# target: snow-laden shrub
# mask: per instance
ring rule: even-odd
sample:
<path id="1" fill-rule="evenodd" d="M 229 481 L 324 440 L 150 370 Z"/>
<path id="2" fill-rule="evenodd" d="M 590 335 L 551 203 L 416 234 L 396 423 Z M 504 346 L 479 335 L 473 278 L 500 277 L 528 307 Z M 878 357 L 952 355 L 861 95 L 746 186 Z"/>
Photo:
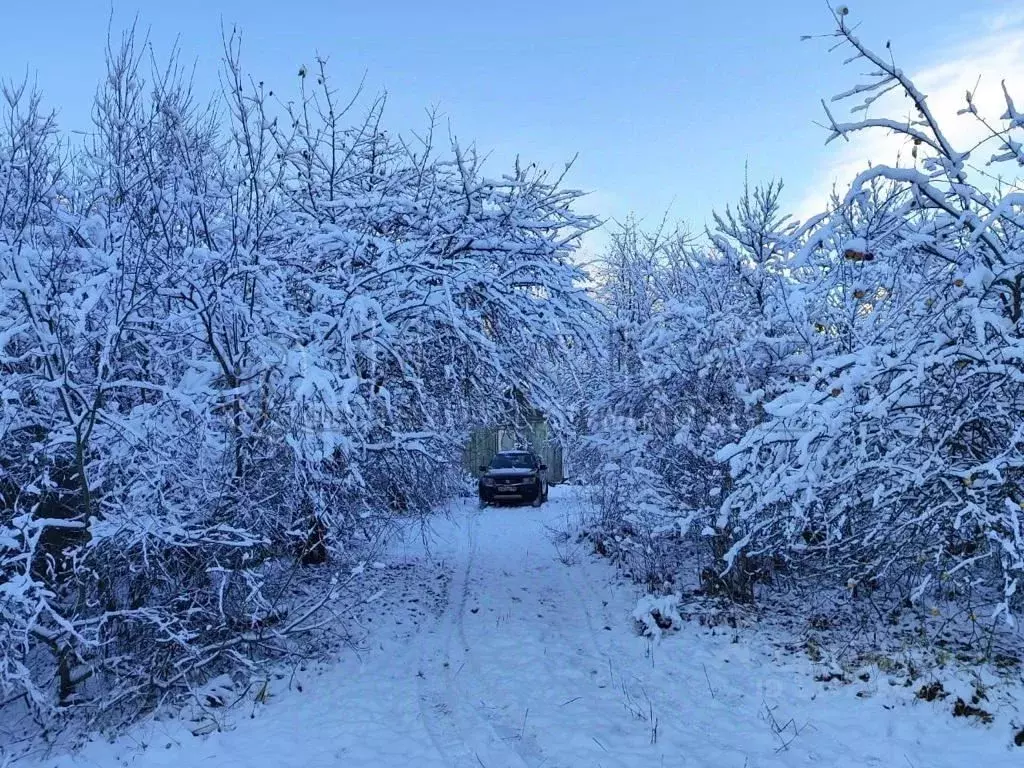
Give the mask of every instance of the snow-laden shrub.
<path id="1" fill-rule="evenodd" d="M 797 225 L 782 217 L 776 187 L 746 193 L 736 211 L 717 217 L 702 243 L 629 228 L 614 241 L 600 288 L 613 320 L 588 409 L 595 449 L 614 458 L 616 441 L 633 440 L 638 458 L 610 472 L 628 487 L 644 484 L 658 497 L 657 514 L 646 524 L 646 535 L 678 536 L 678 547 L 703 554 L 701 580 L 712 591 L 749 599 L 754 584 L 784 575 L 844 587 L 852 597 L 871 595 L 903 600 L 962 599 L 988 603 L 994 616 L 1019 613 L 1024 558 L 1021 434 L 1024 294 L 1024 196 L 992 185 L 978 163 L 1021 165 L 1024 119 L 1007 91 L 1002 123 L 984 119 L 969 93 L 959 119 L 980 121 L 990 140 L 968 151 L 954 147 L 923 95 L 889 57 L 875 54 L 852 33 L 847 17 L 836 16 L 838 43 L 874 71 L 839 99 L 857 98 L 852 122 L 841 122 L 829 112 L 832 140 L 860 131 L 892 131 L 906 138 L 910 153 L 901 166 L 872 165 L 823 213 Z M 901 93 L 913 107 L 910 116 L 862 118 L 858 113 L 888 92 Z M 634 515 L 624 500 L 610 495 L 604 502 L 606 519 L 622 521 Z M 628 421 L 636 435 L 610 438 L 611 413 Z"/>
<path id="2" fill-rule="evenodd" d="M 697 554 L 702 562 L 688 565 L 703 573 L 707 588 L 748 600 L 762 564 L 750 563 L 722 579 L 720 558 L 734 542 L 730 525 L 716 526 L 722 495 L 730 480 L 727 466 L 716 454 L 764 417 L 762 404 L 791 373 L 791 357 L 802 345 L 787 299 L 782 271 L 782 243 L 790 241 L 790 226 L 779 212 L 780 184 L 765 187 L 745 190 L 736 209 L 717 216 L 706 246 L 695 244 L 681 233 L 642 233 L 633 222 L 614 238 L 602 278 L 602 295 L 612 317 L 604 361 L 608 373 L 594 388 L 589 402 L 591 447 L 601 458 L 593 482 L 602 492 L 599 501 L 609 531 L 628 523 L 648 564 L 642 578 L 652 583 L 671 580 L 681 566 L 680 543 L 689 542 L 688 560 Z"/>
<path id="3" fill-rule="evenodd" d="M 650 595 L 646 595 L 640 598 L 633 612 L 633 618 L 636 623 L 639 633 L 655 640 L 660 640 L 667 631 L 680 629 L 683 623 L 679 610 L 679 595 L 672 594 L 657 597 Z"/>
<path id="4" fill-rule="evenodd" d="M 916 110 L 910 120 L 866 119 L 845 124 L 832 120 L 833 139 L 860 130 L 892 130 L 907 137 L 914 151 L 907 167 L 876 166 L 861 174 L 831 212 L 804 229 L 805 244 L 792 250 L 793 286 L 822 340 L 800 379 L 765 405 L 768 417 L 718 456 L 729 463 L 736 482 L 719 517 L 743 531 L 743 541 L 728 553 L 770 553 L 796 560 L 810 560 L 853 591 L 891 590 L 910 598 L 963 596 L 980 590 L 996 614 L 1019 610 L 1018 583 L 1024 575 L 1024 531 L 1018 487 L 1021 474 L 1021 292 L 1024 281 L 1024 197 L 990 190 L 967 160 L 982 153 L 955 150 L 917 87 L 888 58 L 873 53 L 853 34 L 845 19 L 837 17 L 839 42 L 875 69 L 853 92 L 869 99 L 894 88 L 906 95 Z M 1024 122 L 1008 93 L 1001 127 L 985 124 L 995 148 L 989 162 L 1021 162 L 1019 135 Z M 970 93 L 961 119 L 978 116 Z"/>
<path id="5" fill-rule="evenodd" d="M 430 130 L 414 145 L 380 130 L 381 102 L 353 124 L 322 68 L 301 74 L 300 97 L 283 108 L 267 90 L 243 76 L 234 39 L 228 43 L 223 98 L 208 106 L 197 104 L 175 64 L 144 82 L 133 37 L 109 53 L 107 77 L 96 98 L 95 133 L 83 147 L 67 143 L 29 90 L 7 91 L 0 146 L 0 702 L 27 703 L 44 721 L 60 705 L 104 709 L 186 691 L 204 677 L 303 649 L 298 638 L 325 626 L 318 610 L 333 598 L 329 580 L 299 571 L 303 565 L 328 564 L 377 541 L 396 520 L 423 512 L 461 488 L 460 449 L 469 429 L 525 402 L 556 413 L 560 406 L 551 375 L 567 344 L 586 345 L 593 309 L 570 255 L 593 221 L 572 210 L 579 195 L 531 168 L 486 178 L 474 152 L 435 147 Z"/>
<path id="6" fill-rule="evenodd" d="M 609 418 L 603 425 L 603 429 L 591 439 L 590 448 L 603 462 L 588 474 L 591 498 L 598 512 L 596 519 L 587 521 L 586 535 L 593 543 L 595 551 L 621 566 L 632 578 L 646 583 L 653 588 L 672 580 L 673 574 L 665 559 L 666 534 L 672 531 L 669 515 L 671 504 L 658 474 L 648 468 L 646 460 L 647 442 L 628 419 Z"/>

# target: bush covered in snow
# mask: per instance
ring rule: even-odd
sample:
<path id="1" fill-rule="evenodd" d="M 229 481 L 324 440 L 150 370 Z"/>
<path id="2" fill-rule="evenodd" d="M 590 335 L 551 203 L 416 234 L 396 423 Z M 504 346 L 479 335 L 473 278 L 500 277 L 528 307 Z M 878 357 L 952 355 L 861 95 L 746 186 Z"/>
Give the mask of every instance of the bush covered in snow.
<path id="1" fill-rule="evenodd" d="M 684 546 L 702 553 L 704 587 L 749 600 L 756 584 L 783 574 L 848 588 L 848 594 L 915 601 L 968 599 L 988 605 L 990 618 L 1018 616 L 1024 575 L 1024 438 L 1021 415 L 1024 404 L 1024 195 L 989 182 L 993 175 L 980 166 L 1024 166 L 1021 138 L 1024 120 L 1007 91 L 1001 122 L 979 115 L 970 92 L 958 119 L 980 121 L 989 139 L 968 150 L 953 146 L 924 96 L 889 57 L 875 54 L 856 37 L 846 16 L 836 15 L 835 41 L 868 74 L 835 101 L 855 100 L 852 122 L 842 122 L 829 111 L 830 141 L 860 131 L 892 131 L 906 138 L 911 153 L 902 165 L 869 167 L 820 215 L 798 224 L 781 214 L 777 184 L 745 191 L 737 207 L 716 218 L 703 241 L 645 233 L 629 224 L 613 243 L 602 285 L 613 317 L 589 408 L 591 449 L 604 458 L 595 477 L 605 510 L 602 541 L 615 543 L 615 526 L 630 525 L 664 579 L 678 566 L 670 555 Z M 909 118 L 859 116 L 889 91 L 902 94 L 912 106 Z"/>
<path id="2" fill-rule="evenodd" d="M 374 102 L 360 120 L 329 83 L 325 68 L 300 72 L 300 92 L 286 105 L 242 73 L 236 37 L 227 41 L 223 97 L 209 105 L 197 102 L 176 61 L 143 80 L 143 49 L 130 35 L 108 55 L 108 74 L 94 103 L 95 130 L 82 146 L 64 136 L 31 89 L 5 90 L 0 136 L 0 701 L 28 707 L 44 721 L 61 706 L 100 709 L 157 699 L 224 669 L 293 650 L 293 638 L 322 626 L 318 612 L 331 590 L 312 589 L 296 568 L 343 554 L 351 542 L 375 540 L 394 517 L 423 511 L 458 488 L 461 446 L 469 428 L 520 402 L 502 394 L 526 393 L 532 405 L 552 411 L 552 363 L 570 340 L 585 341 L 594 307 L 569 256 L 594 221 L 573 211 L 578 195 L 531 167 L 485 178 L 475 151 L 435 146 L 432 128 L 411 143 L 380 128 L 382 101 Z"/>

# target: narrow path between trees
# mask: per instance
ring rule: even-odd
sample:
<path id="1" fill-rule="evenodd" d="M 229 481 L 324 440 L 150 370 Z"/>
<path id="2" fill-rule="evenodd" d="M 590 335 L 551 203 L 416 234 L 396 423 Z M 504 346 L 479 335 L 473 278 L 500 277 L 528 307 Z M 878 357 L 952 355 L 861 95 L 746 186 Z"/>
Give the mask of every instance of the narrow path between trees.
<path id="1" fill-rule="evenodd" d="M 180 722 L 152 723 L 113 744 L 91 744 L 80 755 L 42 763 L 59 766 L 203 766 L 260 768 L 381 767 L 526 768 L 704 766 L 715 768 L 770 766 L 924 766 L 1009 765 L 1016 759 L 1002 738 L 978 726 L 952 719 L 943 709 L 893 694 L 884 679 L 827 691 L 814 677 L 809 663 L 777 658 L 755 637 L 688 626 L 655 645 L 636 635 L 630 615 L 639 592 L 618 579 L 612 568 L 560 533 L 577 521 L 582 503 L 571 488 L 556 488 L 544 508 L 477 508 L 468 501 L 454 506 L 449 519 L 438 519 L 429 553 L 411 543 L 405 557 L 443 562 L 452 571 L 447 599 L 439 617 L 404 637 L 380 614 L 366 653 L 347 655 L 323 674 L 303 677 L 303 691 L 281 689 L 266 705 L 225 712 L 222 732 L 195 738 Z"/>

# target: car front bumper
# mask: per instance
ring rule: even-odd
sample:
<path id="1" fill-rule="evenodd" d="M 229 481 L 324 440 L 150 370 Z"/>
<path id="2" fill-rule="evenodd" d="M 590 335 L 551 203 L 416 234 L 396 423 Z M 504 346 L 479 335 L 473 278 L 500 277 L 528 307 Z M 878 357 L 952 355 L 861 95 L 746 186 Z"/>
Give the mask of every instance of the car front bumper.
<path id="1" fill-rule="evenodd" d="M 529 485 L 503 486 L 479 486 L 479 496 L 481 500 L 488 503 L 501 502 L 528 501 L 533 502 L 540 496 L 540 485 L 535 483 Z"/>

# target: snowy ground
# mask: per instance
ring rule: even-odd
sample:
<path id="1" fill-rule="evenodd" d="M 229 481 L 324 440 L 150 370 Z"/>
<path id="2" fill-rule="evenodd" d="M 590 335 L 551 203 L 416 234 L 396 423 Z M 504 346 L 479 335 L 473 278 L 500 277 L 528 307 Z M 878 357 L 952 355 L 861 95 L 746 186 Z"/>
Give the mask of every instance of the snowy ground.
<path id="1" fill-rule="evenodd" d="M 439 520 L 429 554 L 418 541 L 398 547 L 395 563 L 422 565 L 423 578 L 437 579 L 436 560 L 445 562 L 447 597 L 438 611 L 409 610 L 377 614 L 365 651 L 343 653 L 337 664 L 319 673 L 298 671 L 271 682 L 266 703 L 247 702 L 207 715 L 221 731 L 195 737 L 196 722 L 179 719 L 143 723 L 113 743 L 95 741 L 73 756 L 53 756 L 36 764 L 54 768 L 105 766 L 216 766 L 220 768 L 318 768 L 331 766 L 513 768 L 698 766 L 748 768 L 763 766 L 996 766 L 1020 764 L 1024 752 L 1012 744 L 1013 711 L 1000 711 L 993 726 L 950 716 L 948 702 L 924 702 L 878 675 L 836 688 L 813 680 L 818 671 L 808 660 L 780 655 L 753 634 L 714 633 L 694 622 L 655 645 L 636 635 L 631 617 L 639 592 L 618 579 L 610 567 L 555 535 L 577 516 L 580 505 L 571 488 L 552 488 L 551 500 L 544 508 L 478 509 L 468 502 L 454 506 L 449 520 Z M 409 593 L 392 605 L 418 606 L 420 597 Z"/>

